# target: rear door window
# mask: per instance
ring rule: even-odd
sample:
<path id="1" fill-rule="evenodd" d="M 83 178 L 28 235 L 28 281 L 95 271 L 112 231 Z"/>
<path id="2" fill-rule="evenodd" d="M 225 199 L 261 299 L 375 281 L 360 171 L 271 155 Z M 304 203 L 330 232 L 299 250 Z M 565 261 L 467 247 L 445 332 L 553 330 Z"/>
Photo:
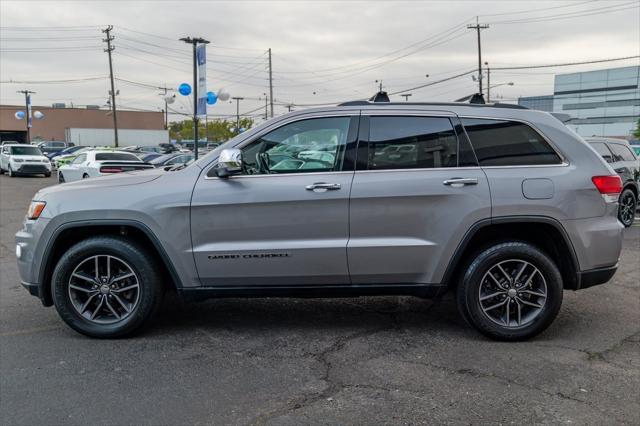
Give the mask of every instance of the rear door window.
<path id="1" fill-rule="evenodd" d="M 603 159 L 608 162 L 613 162 L 613 156 L 611 152 L 605 143 L 599 142 L 593 142 L 595 143 L 591 143 L 592 147 L 601 155 Z"/>
<path id="2" fill-rule="evenodd" d="M 537 131 L 526 124 L 507 120 L 463 118 L 462 122 L 469 137 L 479 162 L 481 166 L 508 166 L 531 165 L 546 165 L 561 164 L 562 160 L 559 156 Z"/>
<path id="3" fill-rule="evenodd" d="M 369 143 L 367 163 L 367 170 L 433 168 L 458 167 L 458 140 L 450 120 L 444 117 L 394 116 L 371 116 L 370 121 Z"/>
<path id="4" fill-rule="evenodd" d="M 623 145 L 614 143 L 609 143 L 609 146 L 613 152 L 616 161 L 634 161 L 635 157 L 629 148 Z"/>

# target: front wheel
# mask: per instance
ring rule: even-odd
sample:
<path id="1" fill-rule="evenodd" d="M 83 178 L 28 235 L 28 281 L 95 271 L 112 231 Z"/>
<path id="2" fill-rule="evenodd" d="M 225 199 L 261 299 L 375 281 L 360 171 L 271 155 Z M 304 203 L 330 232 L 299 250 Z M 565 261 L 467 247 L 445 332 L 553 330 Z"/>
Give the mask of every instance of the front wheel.
<path id="1" fill-rule="evenodd" d="M 58 182 L 61 183 L 65 183 L 65 179 L 62 173 L 62 172 L 59 171 L 58 174 Z"/>
<path id="2" fill-rule="evenodd" d="M 555 263 L 543 252 L 536 247 L 524 242 L 509 242 L 492 246 L 479 253 L 468 267 L 457 289 L 457 305 L 463 317 L 480 332 L 494 339 L 508 341 L 524 340 L 534 336 L 543 331 L 550 325 L 557 315 L 561 306 L 563 294 L 563 284 L 561 275 Z"/>
<path id="3" fill-rule="evenodd" d="M 619 198 L 618 218 L 621 223 L 626 227 L 630 227 L 634 222 L 637 205 L 637 199 L 635 193 L 631 189 L 627 188 L 621 194 Z"/>
<path id="4" fill-rule="evenodd" d="M 15 171 L 14 173 L 11 167 L 11 165 L 9 165 L 8 168 L 8 176 L 10 177 L 14 177 L 16 176 Z"/>
<path id="5" fill-rule="evenodd" d="M 51 172 L 46 172 L 45 171 L 44 176 L 48 178 L 51 177 Z"/>
<path id="6" fill-rule="evenodd" d="M 109 236 L 102 236 L 87 239 L 76 244 L 63 255 L 55 268 L 52 279 L 53 300 L 59 315 L 68 325 L 77 331 L 88 336 L 102 338 L 110 338 L 121 337 L 132 333 L 141 328 L 149 320 L 160 305 L 163 293 L 162 277 L 153 256 L 142 247 L 121 237 Z"/>

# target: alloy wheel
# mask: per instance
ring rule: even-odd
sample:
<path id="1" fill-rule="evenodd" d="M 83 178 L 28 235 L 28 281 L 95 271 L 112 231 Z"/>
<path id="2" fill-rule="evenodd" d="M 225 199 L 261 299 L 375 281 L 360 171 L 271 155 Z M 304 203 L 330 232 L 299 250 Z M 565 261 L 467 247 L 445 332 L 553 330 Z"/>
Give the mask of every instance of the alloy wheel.
<path id="1" fill-rule="evenodd" d="M 130 315 L 135 309 L 140 298 L 140 287 L 138 278 L 133 270 L 126 262 L 119 258 L 111 255 L 96 255 L 87 258 L 80 262 L 72 273 L 68 283 L 68 291 L 72 306 L 80 316 L 89 321 L 100 324 L 111 324 L 121 321 Z"/>
<path id="2" fill-rule="evenodd" d="M 635 197 L 630 191 L 626 191 L 621 198 L 619 202 L 619 208 L 618 215 L 620 220 L 624 225 L 629 226 L 633 221 L 635 213 L 636 205 Z"/>
<path id="3" fill-rule="evenodd" d="M 518 328 L 526 326 L 533 322 L 542 312 L 547 299 L 547 286 L 545 278 L 539 269 L 531 263 L 520 259 L 509 259 L 493 265 L 484 275 L 479 286 L 478 297 L 481 309 L 485 316 L 498 325 L 508 328 Z"/>

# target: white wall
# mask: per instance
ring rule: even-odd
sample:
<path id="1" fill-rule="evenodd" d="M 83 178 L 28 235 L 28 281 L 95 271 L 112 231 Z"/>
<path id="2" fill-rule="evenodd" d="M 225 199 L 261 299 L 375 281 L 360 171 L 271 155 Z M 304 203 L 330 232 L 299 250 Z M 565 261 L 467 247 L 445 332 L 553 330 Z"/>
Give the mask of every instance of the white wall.
<path id="1" fill-rule="evenodd" d="M 67 128 L 65 131 L 67 142 L 72 142 L 76 145 L 91 146 L 114 146 L 114 133 L 113 129 L 79 128 Z M 123 147 L 132 145 L 143 146 L 151 146 L 169 142 L 168 130 L 149 130 L 127 129 L 119 129 L 118 132 L 119 147 Z"/>

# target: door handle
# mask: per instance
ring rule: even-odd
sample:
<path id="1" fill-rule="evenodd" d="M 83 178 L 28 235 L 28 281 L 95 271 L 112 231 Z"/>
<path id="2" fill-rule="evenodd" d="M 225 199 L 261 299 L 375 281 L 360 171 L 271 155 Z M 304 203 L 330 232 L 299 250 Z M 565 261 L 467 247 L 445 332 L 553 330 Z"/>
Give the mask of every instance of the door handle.
<path id="1" fill-rule="evenodd" d="M 314 191 L 317 190 L 339 190 L 341 187 L 341 185 L 336 183 L 324 183 L 320 182 L 318 183 L 314 183 L 306 186 L 305 189 Z"/>
<path id="2" fill-rule="evenodd" d="M 454 178 L 443 181 L 443 184 L 447 186 L 457 187 L 461 187 L 467 185 L 477 185 L 478 183 L 478 179 L 476 178 Z"/>

